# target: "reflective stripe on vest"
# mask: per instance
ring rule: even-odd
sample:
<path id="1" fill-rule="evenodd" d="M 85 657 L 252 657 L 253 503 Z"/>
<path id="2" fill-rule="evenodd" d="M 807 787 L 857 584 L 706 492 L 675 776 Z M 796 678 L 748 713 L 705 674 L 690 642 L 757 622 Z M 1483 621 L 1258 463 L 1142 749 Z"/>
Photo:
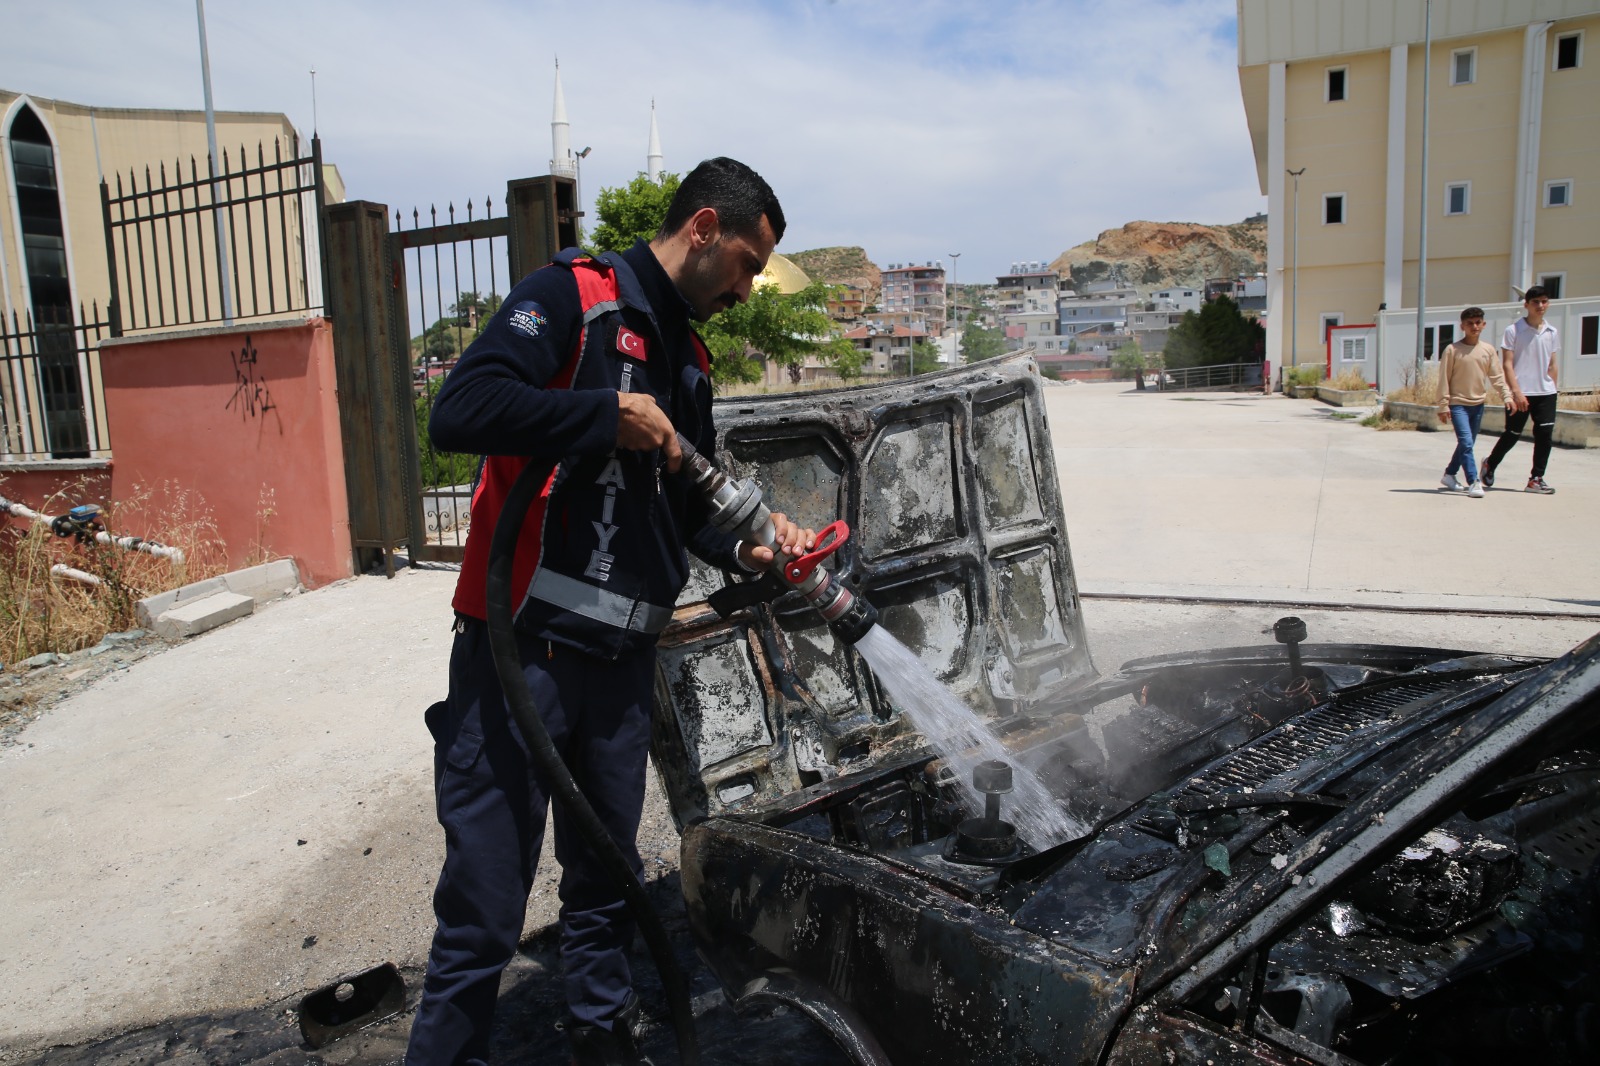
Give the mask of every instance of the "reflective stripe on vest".
<path id="1" fill-rule="evenodd" d="M 537 599 L 598 622 L 621 628 L 654 635 L 660 633 L 672 619 L 673 608 L 654 605 L 614 593 L 547 569 L 539 569 L 528 591 L 529 598 Z"/>

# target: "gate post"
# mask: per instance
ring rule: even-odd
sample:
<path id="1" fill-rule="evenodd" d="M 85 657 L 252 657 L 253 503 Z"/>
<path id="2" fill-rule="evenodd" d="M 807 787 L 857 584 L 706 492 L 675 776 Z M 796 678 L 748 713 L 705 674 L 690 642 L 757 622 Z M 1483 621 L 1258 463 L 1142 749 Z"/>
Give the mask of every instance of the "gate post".
<path id="1" fill-rule="evenodd" d="M 551 261 L 561 249 L 578 245 L 577 220 L 581 213 L 577 210 L 575 181 L 570 178 L 546 175 L 539 177 L 514 180 L 507 183 L 506 205 L 510 228 L 508 247 L 511 284 L 515 284 L 528 274 Z"/>
<path id="2" fill-rule="evenodd" d="M 352 543 L 357 574 L 381 560 L 388 575 L 394 576 L 394 550 L 411 542 L 408 504 L 415 494 L 416 430 L 409 362 L 409 336 L 396 329 L 396 291 L 401 277 L 389 251 L 387 206 L 365 201 L 351 201 L 325 207 L 322 232 L 328 272 L 326 311 L 332 322 Z"/>

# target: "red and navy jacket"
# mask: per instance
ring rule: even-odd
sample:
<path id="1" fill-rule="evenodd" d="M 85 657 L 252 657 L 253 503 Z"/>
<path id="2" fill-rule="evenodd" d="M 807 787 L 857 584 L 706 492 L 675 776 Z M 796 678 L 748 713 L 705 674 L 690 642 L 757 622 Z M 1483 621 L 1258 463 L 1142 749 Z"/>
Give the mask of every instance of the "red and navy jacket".
<path id="1" fill-rule="evenodd" d="M 706 348 L 690 327 L 687 305 L 646 244 L 640 242 L 621 256 L 609 252 L 597 260 L 574 248 L 518 283 L 442 385 L 430 414 L 429 435 L 440 450 L 485 456 L 472 499 L 470 529 L 454 600 L 458 613 L 485 619 L 485 587 L 490 540 L 510 485 L 530 461 L 541 468 L 542 490 L 525 520 L 513 568 L 513 588 L 526 593 L 517 611 L 517 625 L 538 637 L 611 658 L 653 645 L 689 575 L 686 549 L 723 570 L 734 567 L 734 540 L 706 524 L 704 507 L 666 467 L 663 453 L 617 450 L 618 391 L 652 394 L 675 425 L 705 455 L 715 452 Z"/>

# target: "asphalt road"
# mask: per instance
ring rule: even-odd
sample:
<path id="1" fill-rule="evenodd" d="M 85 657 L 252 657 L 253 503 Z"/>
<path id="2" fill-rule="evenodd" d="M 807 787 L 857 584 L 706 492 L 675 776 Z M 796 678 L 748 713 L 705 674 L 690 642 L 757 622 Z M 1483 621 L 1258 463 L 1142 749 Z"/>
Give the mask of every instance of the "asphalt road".
<path id="1" fill-rule="evenodd" d="M 416 568 L 389 580 L 367 576 L 284 601 L 250 618 L 143 660 L 50 709 L 0 755 L 0 1061 L 105 1062 L 181 1061 L 379 1063 L 399 1056 L 409 1015 L 311 1055 L 287 1013 L 305 991 L 386 960 L 399 964 L 415 988 L 431 930 L 429 899 L 443 845 L 430 798 L 431 751 L 421 711 L 444 692 L 453 571 Z M 1378 433 L 1332 417 L 1322 405 L 1273 397 L 1185 396 L 1094 385 L 1049 390 L 1048 409 L 1092 655 L 1102 671 L 1143 654 L 1265 642 L 1272 620 L 1288 612 L 1306 618 L 1313 641 L 1359 640 L 1557 654 L 1600 628 L 1600 558 L 1588 547 L 1600 505 L 1600 452 L 1558 450 L 1549 471 L 1555 497 L 1496 490 L 1482 501 L 1444 495 L 1433 488 L 1450 447 L 1444 434 Z M 557 867 L 547 855 L 527 918 L 527 949 L 506 977 L 497 1055 L 507 1061 L 563 1061 L 551 1026 L 560 998 L 549 945 Z M 734 1020 L 698 974 L 714 1062 L 750 1062 L 749 1047 L 769 1047 L 771 1064 L 838 1062 L 794 1016 Z M 640 842 L 657 898 L 670 907 L 676 895 L 676 836 L 658 791 L 652 786 Z M 1504 484 L 1531 450 L 1525 444 L 1507 465 Z M 651 1046 L 671 1047 L 659 1028 Z"/>

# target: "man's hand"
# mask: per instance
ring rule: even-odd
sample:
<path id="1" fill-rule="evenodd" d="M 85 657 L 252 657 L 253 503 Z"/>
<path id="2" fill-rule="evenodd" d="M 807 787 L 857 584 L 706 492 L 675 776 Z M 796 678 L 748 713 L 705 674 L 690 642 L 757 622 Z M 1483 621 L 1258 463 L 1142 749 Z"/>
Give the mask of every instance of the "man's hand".
<path id="1" fill-rule="evenodd" d="M 1529 405 L 1526 396 L 1518 389 L 1513 389 L 1510 407 L 1514 412 L 1523 412 L 1528 410 Z"/>
<path id="2" fill-rule="evenodd" d="M 1444 411 L 1438 411 L 1437 414 L 1438 420 L 1442 423 L 1448 423 L 1450 420 L 1450 416 L 1448 412 Z"/>
<path id="3" fill-rule="evenodd" d="M 771 517 L 780 553 L 790 556 L 798 556 L 814 549 L 816 539 L 814 530 L 797 526 L 781 513 L 773 513 Z M 739 550 L 740 561 L 750 569 L 763 570 L 770 568 L 775 558 L 773 550 L 767 547 L 741 543 Z"/>
<path id="4" fill-rule="evenodd" d="M 627 450 L 640 451 L 662 450 L 665 454 L 668 470 L 676 472 L 681 465 L 682 457 L 675 429 L 652 395 L 639 393 L 618 392 L 618 414 L 617 447 Z"/>

